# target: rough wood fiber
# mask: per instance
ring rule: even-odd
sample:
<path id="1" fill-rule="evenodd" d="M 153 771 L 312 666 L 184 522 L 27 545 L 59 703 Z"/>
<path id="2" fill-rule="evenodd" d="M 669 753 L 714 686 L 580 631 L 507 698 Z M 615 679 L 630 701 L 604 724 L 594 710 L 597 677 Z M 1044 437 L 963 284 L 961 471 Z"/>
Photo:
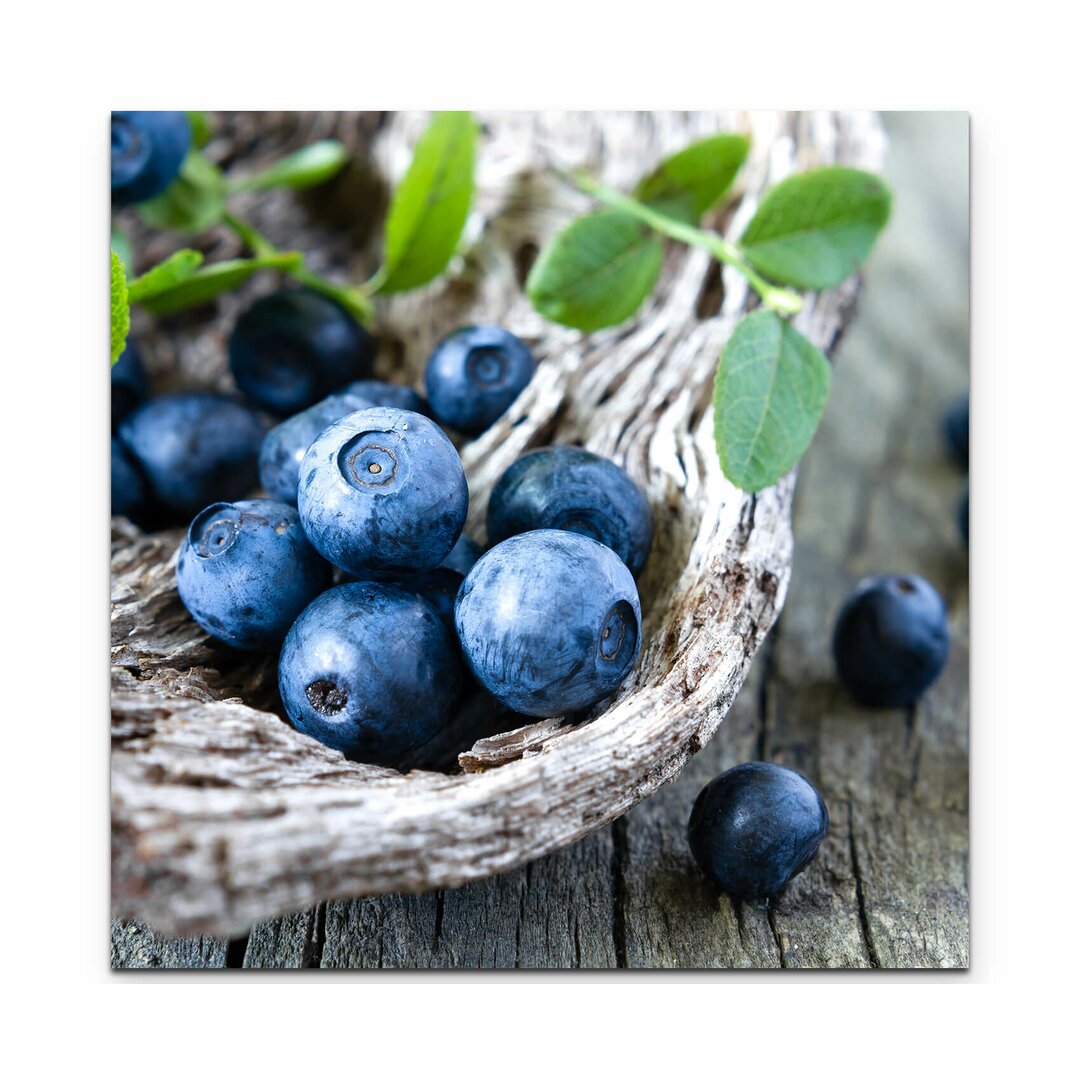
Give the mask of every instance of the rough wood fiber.
<path id="1" fill-rule="evenodd" d="M 494 429 L 461 450 L 472 491 L 469 530 L 480 536 L 489 487 L 522 451 L 553 441 L 579 442 L 622 463 L 649 492 L 659 523 L 653 555 L 641 581 L 645 645 L 635 676 L 590 722 L 534 739 L 530 753 L 474 774 L 398 773 L 351 763 L 295 732 L 278 717 L 272 661 L 239 659 L 210 643 L 184 615 L 171 581 L 178 532 L 144 538 L 121 524 L 115 529 L 114 614 L 113 898 L 116 912 L 173 933 L 241 933 L 262 920 L 334 897 L 439 888 L 513 871 L 469 890 L 496 925 L 524 932 L 509 952 L 501 929 L 484 942 L 454 936 L 475 917 L 450 894 L 327 904 L 321 963 L 356 960 L 345 944 L 365 935 L 380 942 L 380 963 L 423 963 L 416 945 L 430 923 L 431 961 L 451 965 L 531 963 L 544 951 L 558 963 L 622 964 L 638 956 L 632 876 L 611 900 L 611 928 L 600 900 L 613 865 L 632 868 L 639 849 L 631 820 L 547 861 L 566 860 L 565 874 L 596 878 L 598 907 L 551 926 L 552 895 L 531 885 L 532 868 L 513 869 L 601 828 L 675 777 L 717 730 L 785 596 L 791 557 L 792 477 L 753 499 L 736 491 L 721 477 L 712 444 L 709 393 L 717 354 L 751 298 L 738 274 L 713 274 L 704 252 L 671 247 L 660 288 L 636 320 L 619 329 L 586 337 L 542 322 L 520 294 L 520 280 L 530 252 L 588 203 L 553 180 L 552 166 L 585 166 L 613 186 L 626 187 L 663 155 L 712 130 L 750 129 L 756 148 L 728 227 L 738 233 L 764 187 L 796 168 L 834 160 L 878 168 L 884 147 L 876 119 L 867 114 L 582 114 L 485 115 L 477 202 L 464 261 L 444 283 L 382 305 L 383 371 L 415 375 L 437 337 L 464 321 L 502 321 L 530 341 L 542 362 L 532 385 Z M 228 385 L 221 364 L 222 337 L 237 301 L 230 297 L 209 332 L 182 321 L 146 330 L 156 362 L 171 356 L 209 385 Z M 810 300 L 796 324 L 826 350 L 840 332 L 857 286 L 853 283 Z M 390 118 L 373 138 L 374 159 L 387 175 L 399 175 L 424 118 L 410 115 Z M 733 958 L 762 963 L 772 947 L 756 922 Z M 302 916 L 286 937 L 318 942 L 321 931 Z M 279 243 L 295 242 L 275 217 L 258 223 Z M 420 936 L 383 934 L 389 911 Z M 592 942 L 602 926 L 612 947 Z M 292 945 L 293 955 L 312 957 L 310 947 Z M 261 213 L 289 212 L 276 201 Z"/>

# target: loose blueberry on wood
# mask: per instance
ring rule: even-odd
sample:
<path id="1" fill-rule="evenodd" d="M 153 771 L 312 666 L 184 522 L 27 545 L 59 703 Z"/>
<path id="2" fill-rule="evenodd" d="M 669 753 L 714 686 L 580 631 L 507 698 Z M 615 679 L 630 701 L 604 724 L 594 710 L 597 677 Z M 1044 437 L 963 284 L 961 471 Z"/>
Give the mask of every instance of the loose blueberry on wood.
<path id="1" fill-rule="evenodd" d="M 472 326 L 459 329 L 441 341 L 428 360 L 425 376 L 426 390 L 432 413 L 441 422 L 465 434 L 480 434 L 505 412 L 532 378 L 536 365 L 534 357 L 526 345 L 512 333 L 498 326 Z"/>
<path id="2" fill-rule="evenodd" d="M 530 452 L 511 465 L 502 476 L 492 492 L 487 515 L 488 543 L 496 544 L 512 535 L 535 529 L 560 529 L 587 535 L 613 549 L 636 576 L 644 566 L 651 545 L 653 529 L 652 513 L 644 494 L 625 472 L 614 463 L 584 449 L 567 446 L 554 446 Z"/>
<path id="3" fill-rule="evenodd" d="M 124 350 L 111 369 L 111 418 L 112 432 L 116 432 L 120 424 L 129 414 L 149 397 L 149 382 L 143 362 L 134 344 L 129 341 Z"/>
<path id="4" fill-rule="evenodd" d="M 230 367 L 239 389 L 256 404 L 278 415 L 288 416 L 308 407 L 350 382 L 369 375 L 375 351 L 375 339 L 336 302 L 310 289 L 290 288 L 260 298 L 241 315 L 231 334 L 229 344 Z"/>
<path id="5" fill-rule="evenodd" d="M 243 496 L 256 487 L 258 454 L 266 429 L 258 415 L 239 401 L 214 393 L 189 392 L 158 397 L 140 407 L 121 424 L 118 437 L 149 483 L 153 495 L 170 509 L 190 515 L 213 501 L 230 501 Z"/>
<path id="6" fill-rule="evenodd" d="M 694 857 L 703 872 L 724 891 L 739 899 L 756 899 L 773 896 L 810 863 L 826 835 L 829 823 L 827 808 L 813 785 L 798 772 L 772 763 L 754 762 L 732 768 L 707 784 L 696 799 L 688 824 L 688 841 Z"/>
<path id="7" fill-rule="evenodd" d="M 858 700 L 869 705 L 898 707 L 912 704 L 935 680 L 946 663 L 949 649 L 949 634 L 946 605 L 931 583 L 913 574 L 891 574 L 864 579 L 845 602 L 837 618 L 833 641 L 834 657 L 841 680 Z"/>
<path id="8" fill-rule="evenodd" d="M 117 207 L 147 200 L 163 192 L 176 177 L 191 144 L 190 125 L 185 113 L 176 111 L 121 111 L 111 113 L 111 178 L 112 200 Z"/>
<path id="9" fill-rule="evenodd" d="M 563 531 L 539 530 L 514 536 L 488 551 L 470 571 L 459 592 L 456 604 L 456 625 L 465 656 L 476 677 L 492 695 L 513 710 L 532 716 L 551 717 L 591 706 L 611 694 L 632 670 L 641 646 L 640 602 L 632 574 L 611 549 L 587 537 Z"/>
<path id="10" fill-rule="evenodd" d="M 448 555 L 461 532 L 468 509 L 468 486 L 458 453 L 437 424 L 415 412 L 383 407 L 357 411 L 328 426 L 309 447 L 301 464 L 297 507 L 312 544 L 331 562 L 359 578 L 391 579 L 433 569 Z"/>
<path id="11" fill-rule="evenodd" d="M 259 475 L 261 483 L 271 497 L 296 506 L 300 464 L 309 446 L 331 423 L 357 410 L 372 407 L 375 403 L 352 391 L 351 386 L 285 420 L 270 430 L 263 441 L 259 456 Z"/>
<path id="12" fill-rule="evenodd" d="M 297 619 L 284 642 L 279 663 L 279 687 L 286 711 L 295 728 L 357 761 L 394 765 L 407 752 L 428 742 L 450 721 L 461 687 L 462 675 L 459 649 L 452 635 L 428 602 L 396 585 L 369 581 L 338 586 L 320 595 Z"/>
<path id="13" fill-rule="evenodd" d="M 208 633 L 234 647 L 249 650 L 272 649 L 279 645 L 300 613 L 320 593 L 331 585 L 331 568 L 309 545 L 294 508 L 273 500 L 256 499 L 212 504 L 196 516 L 179 551 L 176 575 L 179 595 L 197 623 Z"/>

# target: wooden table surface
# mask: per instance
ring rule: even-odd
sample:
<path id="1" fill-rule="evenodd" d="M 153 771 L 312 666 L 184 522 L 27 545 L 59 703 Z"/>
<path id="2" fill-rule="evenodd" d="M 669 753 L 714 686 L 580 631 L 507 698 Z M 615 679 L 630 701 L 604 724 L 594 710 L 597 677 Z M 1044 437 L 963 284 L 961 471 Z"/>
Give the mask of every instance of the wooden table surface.
<path id="1" fill-rule="evenodd" d="M 859 313 L 835 354 L 836 376 L 824 423 L 800 470 L 795 516 L 796 556 L 785 610 L 718 734 L 677 780 L 608 828 L 522 869 L 463 888 L 422 895 L 334 901 L 295 915 L 256 925 L 246 939 L 167 939 L 133 922 L 112 924 L 113 968 L 588 968 L 965 967 L 968 962 L 968 567 L 956 525 L 956 505 L 965 481 L 940 442 L 940 416 L 968 379 L 968 118 L 960 114 L 892 114 L 885 117 L 891 141 L 886 173 L 895 191 L 894 216 L 867 269 Z M 772 903 L 734 903 L 701 878 L 687 848 L 684 826 L 702 784 L 737 763 L 760 758 L 796 767 L 816 782 L 829 808 L 832 827 L 816 861 Z M 953 645 L 946 671 L 915 709 L 871 710 L 855 705 L 835 682 L 829 651 L 836 609 L 861 575 L 892 571 L 921 573 L 941 591 L 949 607 Z"/>

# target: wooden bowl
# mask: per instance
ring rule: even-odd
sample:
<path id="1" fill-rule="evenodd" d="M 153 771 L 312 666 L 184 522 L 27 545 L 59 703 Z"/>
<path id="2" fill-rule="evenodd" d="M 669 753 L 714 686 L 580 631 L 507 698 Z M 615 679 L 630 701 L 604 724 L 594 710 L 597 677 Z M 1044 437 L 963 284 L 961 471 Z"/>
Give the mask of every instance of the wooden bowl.
<path id="1" fill-rule="evenodd" d="M 556 442 L 581 444 L 622 464 L 647 492 L 657 521 L 654 548 L 639 582 L 644 616 L 642 655 L 619 693 L 583 718 L 544 720 L 504 734 L 482 731 L 468 715 L 440 749 L 459 765 L 452 774 L 418 766 L 405 774 L 352 762 L 293 730 L 279 713 L 275 657 L 242 657 L 209 640 L 186 614 L 174 587 L 175 555 L 182 531 L 145 534 L 114 518 L 112 737 L 113 905 L 116 916 L 138 918 L 169 934 L 238 934 L 256 922 L 336 897 L 449 887 L 511 869 L 603 827 L 670 780 L 716 732 L 784 598 L 791 566 L 793 474 L 757 497 L 741 493 L 722 477 L 712 439 L 711 383 L 721 347 L 755 299 L 738 273 L 718 269 L 702 251 L 669 244 L 659 288 L 632 321 L 589 336 L 544 322 L 522 294 L 521 282 L 538 248 L 590 202 L 556 178 L 556 168 L 582 167 L 624 191 L 665 155 L 702 136 L 729 129 L 751 135 L 752 152 L 717 226 L 734 237 L 745 227 L 764 189 L 794 170 L 832 162 L 879 169 L 885 142 L 876 116 L 866 113 L 616 113 L 482 114 L 476 198 L 461 262 L 431 287 L 380 303 L 383 373 L 415 383 L 436 340 L 466 322 L 500 322 L 530 342 L 541 364 L 531 385 L 495 427 L 461 449 L 472 498 L 467 531 L 481 541 L 488 494 L 502 471 L 526 450 Z M 346 114 L 252 114 L 223 120 L 225 148 L 238 127 L 283 149 L 329 132 L 369 150 L 376 175 L 400 177 L 426 116 L 394 113 L 378 121 Z M 228 387 L 223 335 L 244 298 L 226 298 L 213 321 L 192 317 L 135 329 L 160 367 L 155 381 Z M 304 221 L 292 195 L 276 194 L 251 205 L 252 216 L 280 244 L 314 253 L 316 265 L 342 268 L 351 251 L 335 223 Z M 825 351 L 835 343 L 858 289 L 856 280 L 809 299 L 795 325 Z"/>

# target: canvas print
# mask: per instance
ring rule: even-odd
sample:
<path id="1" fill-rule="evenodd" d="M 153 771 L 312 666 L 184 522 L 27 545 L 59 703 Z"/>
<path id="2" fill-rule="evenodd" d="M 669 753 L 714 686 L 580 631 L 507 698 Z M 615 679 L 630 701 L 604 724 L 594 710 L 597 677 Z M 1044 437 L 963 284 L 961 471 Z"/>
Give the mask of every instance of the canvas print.
<path id="1" fill-rule="evenodd" d="M 964 113 L 738 112 L 112 112 L 111 123 L 112 965 L 113 969 L 936 969 L 968 966 L 968 121 Z"/>

